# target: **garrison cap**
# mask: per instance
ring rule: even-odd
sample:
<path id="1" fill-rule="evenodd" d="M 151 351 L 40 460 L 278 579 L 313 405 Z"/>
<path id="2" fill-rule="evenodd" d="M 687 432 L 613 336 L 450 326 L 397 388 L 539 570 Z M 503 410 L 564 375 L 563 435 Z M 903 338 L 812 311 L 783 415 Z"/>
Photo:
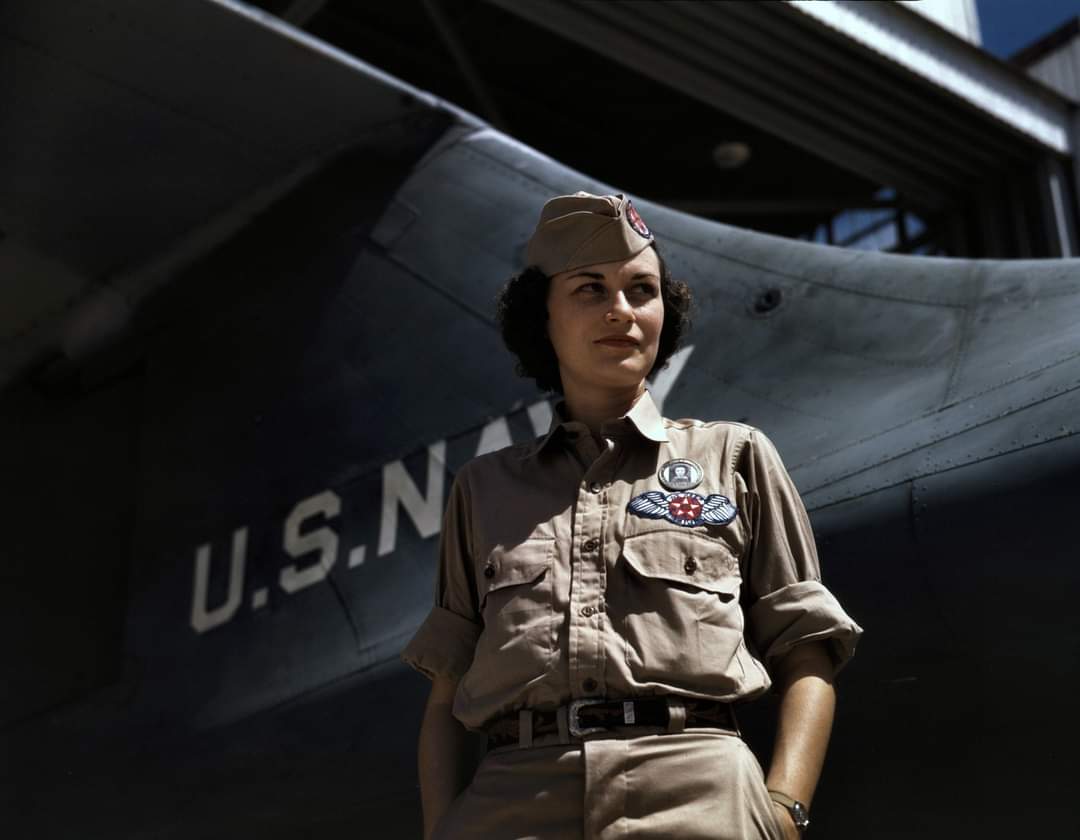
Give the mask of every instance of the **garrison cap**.
<path id="1" fill-rule="evenodd" d="M 631 258 L 653 243 L 654 237 L 630 201 L 621 194 L 598 196 L 580 191 L 572 195 L 557 196 L 547 201 L 542 209 L 539 221 L 527 245 L 526 256 L 528 264 L 537 266 L 548 276 L 589 265 Z"/>

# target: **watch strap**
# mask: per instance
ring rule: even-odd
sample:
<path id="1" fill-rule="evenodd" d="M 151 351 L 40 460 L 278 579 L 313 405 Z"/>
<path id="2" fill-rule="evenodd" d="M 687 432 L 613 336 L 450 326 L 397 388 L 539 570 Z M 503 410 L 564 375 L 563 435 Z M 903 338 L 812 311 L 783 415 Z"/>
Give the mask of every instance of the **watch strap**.
<path id="1" fill-rule="evenodd" d="M 781 792 L 769 789 L 768 793 L 771 799 L 778 804 L 786 808 L 791 814 L 794 822 L 801 836 L 809 824 L 808 810 L 804 804 Z"/>
<path id="2" fill-rule="evenodd" d="M 780 792 L 769 789 L 768 792 L 772 800 L 782 805 L 790 810 L 795 804 L 798 801 Z"/>

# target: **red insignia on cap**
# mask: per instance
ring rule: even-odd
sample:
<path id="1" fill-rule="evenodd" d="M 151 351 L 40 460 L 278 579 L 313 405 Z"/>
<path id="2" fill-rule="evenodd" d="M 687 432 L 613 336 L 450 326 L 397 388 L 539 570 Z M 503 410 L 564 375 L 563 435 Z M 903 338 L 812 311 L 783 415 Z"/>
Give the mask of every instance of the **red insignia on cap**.
<path id="1" fill-rule="evenodd" d="M 649 238 L 651 234 L 648 228 L 637 211 L 628 199 L 625 209 L 628 221 L 635 231 L 644 238 Z"/>

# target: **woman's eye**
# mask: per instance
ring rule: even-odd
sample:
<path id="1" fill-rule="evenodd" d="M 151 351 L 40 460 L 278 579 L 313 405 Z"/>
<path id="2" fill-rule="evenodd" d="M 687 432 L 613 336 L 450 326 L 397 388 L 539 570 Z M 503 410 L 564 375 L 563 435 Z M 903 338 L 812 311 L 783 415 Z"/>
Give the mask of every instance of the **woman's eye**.
<path id="1" fill-rule="evenodd" d="M 647 296 L 655 296 L 658 292 L 658 290 L 654 284 L 645 282 L 643 283 L 637 284 L 636 288 L 640 294 Z"/>
<path id="2" fill-rule="evenodd" d="M 596 293 L 594 292 L 602 291 L 602 287 L 600 283 L 594 282 L 590 282 L 580 286 L 577 291 L 591 292 Z"/>

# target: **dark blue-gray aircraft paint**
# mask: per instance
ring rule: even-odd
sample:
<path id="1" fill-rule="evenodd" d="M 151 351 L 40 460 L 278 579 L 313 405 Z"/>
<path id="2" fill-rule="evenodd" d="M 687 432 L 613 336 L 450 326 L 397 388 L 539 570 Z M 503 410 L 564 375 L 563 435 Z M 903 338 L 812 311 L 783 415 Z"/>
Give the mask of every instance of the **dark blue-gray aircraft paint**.
<path id="1" fill-rule="evenodd" d="M 97 419 L 59 413 L 92 398 L 68 396 L 52 413 L 27 394 L 12 393 L 4 416 L 14 439 L 44 445 L 50 438 L 22 423 L 31 406 L 56 429 L 130 453 L 107 493 L 82 492 L 78 518 L 63 508 L 49 515 L 58 530 L 127 513 L 125 525 L 89 532 L 116 542 L 87 549 L 107 569 L 126 563 L 126 629 L 117 677 L 80 702 L 6 728 L 5 806 L 17 836 L 224 836 L 247 830 L 266 836 L 417 836 L 419 821 L 413 751 L 426 682 L 395 661 L 400 647 L 430 607 L 436 534 L 421 534 L 401 505 L 388 552 L 384 508 L 388 469 L 399 462 L 421 495 L 449 479 L 505 417 L 512 441 L 532 439 L 545 412 L 533 386 L 515 377 L 493 322 L 493 295 L 520 263 L 539 205 L 556 192 L 614 190 L 433 102 L 414 103 L 412 141 L 345 151 L 234 238 L 175 279 L 143 344 L 141 368 L 95 392 L 93 409 L 126 434 L 89 434 Z M 868 631 L 861 650 L 841 679 L 840 712 L 827 769 L 814 809 L 815 831 L 826 837 L 993 836 L 1054 831 L 1066 824 L 1066 792 L 1077 744 L 1070 720 L 1080 633 L 1071 612 L 1079 579 L 1070 528 L 1076 514 L 1079 261 L 993 263 L 889 256 L 815 246 L 710 223 L 634 199 L 676 273 L 695 289 L 695 327 L 677 374 L 663 383 L 665 415 L 737 419 L 760 426 L 776 441 L 809 507 L 820 540 L 825 580 Z M 334 515 L 310 515 L 298 532 L 332 531 L 337 545 L 326 577 L 289 594 L 281 585 L 283 568 L 309 569 L 317 555 L 288 556 L 285 525 L 299 502 L 337 498 Z M 207 609 L 226 602 L 233 535 L 245 530 L 244 583 L 235 613 L 201 632 L 191 624 L 199 548 L 209 546 Z M 771 698 L 744 713 L 751 740 L 766 759 Z M 44 477 L 31 458 L 11 458 L 27 488 L 65 479 L 65 463 Z M 20 546 L 43 521 L 29 510 L 7 526 Z M 79 534 L 49 536 L 74 556 Z"/>

